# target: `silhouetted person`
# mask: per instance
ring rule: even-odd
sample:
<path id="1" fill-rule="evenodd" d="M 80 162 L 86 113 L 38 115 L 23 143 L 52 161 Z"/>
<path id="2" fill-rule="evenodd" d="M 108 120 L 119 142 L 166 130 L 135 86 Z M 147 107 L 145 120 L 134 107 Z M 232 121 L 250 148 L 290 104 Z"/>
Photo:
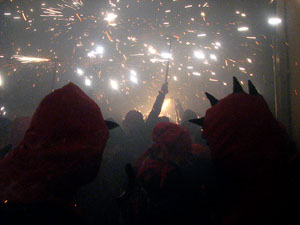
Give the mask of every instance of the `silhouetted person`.
<path id="1" fill-rule="evenodd" d="M 282 224 L 286 224 L 284 212 L 288 205 L 285 200 L 290 188 L 286 180 L 287 165 L 290 158 L 294 153 L 288 149 L 290 140 L 284 127 L 275 119 L 266 102 L 250 81 L 248 82 L 249 90 L 249 94 L 245 93 L 238 80 L 234 77 L 233 93 L 222 99 L 218 100 L 210 94 L 206 93 L 207 97 L 211 103 L 212 107 L 206 111 L 206 117 L 193 122 L 203 126 L 203 136 L 208 142 L 211 151 L 212 161 L 216 169 L 217 180 L 218 184 L 216 193 L 219 219 L 219 224 L 252 224 L 277 224 L 280 220 Z"/>
<path id="2" fill-rule="evenodd" d="M 109 136 L 108 128 L 102 117 L 101 111 L 95 102 L 91 99 L 76 85 L 71 83 L 55 91 L 43 99 L 34 114 L 29 128 L 20 144 L 5 157 L 0 163 L 0 208 L 1 224 L 81 224 L 85 224 L 83 219 L 72 202 L 74 195 L 79 187 L 90 182 L 95 178 L 101 162 L 103 151 Z"/>
<path id="3" fill-rule="evenodd" d="M 127 147 L 128 146 L 125 134 L 121 127 L 118 127 L 110 131 L 110 136 L 104 151 L 100 169 L 94 181 L 89 184 L 82 187 L 78 192 L 76 196 L 76 202 L 78 203 L 78 207 L 84 214 L 88 220 L 90 225 L 95 225 L 100 223 L 108 225 L 114 225 L 119 223 L 119 212 L 117 202 L 117 198 L 125 188 L 127 183 L 127 177 L 124 169 L 127 163 L 133 161 L 132 154 Z M 106 119 L 106 121 L 115 121 L 112 119 Z"/>
<path id="4" fill-rule="evenodd" d="M 208 224 L 209 218 L 209 207 L 207 204 L 207 198 L 205 197 L 206 181 L 209 168 L 200 162 L 200 168 L 198 165 L 197 157 L 194 153 L 200 153 L 197 149 L 193 149 L 190 136 L 187 130 L 178 125 L 166 122 L 156 124 L 152 134 L 153 142 L 152 146 L 145 151 L 138 160 L 136 164 L 137 170 L 136 175 L 136 181 L 131 181 L 133 185 L 129 186 L 127 192 L 122 197 L 121 206 L 124 224 L 204 224 Z M 206 161 L 210 162 L 209 156 Z"/>
<path id="5" fill-rule="evenodd" d="M 168 84 L 163 84 L 155 101 L 152 109 L 146 121 L 144 121 L 143 116 L 139 111 L 133 110 L 127 113 L 123 122 L 123 127 L 126 137 L 128 145 L 129 150 L 133 156 L 133 160 L 129 163 L 134 163 L 142 152 L 140 151 L 149 147 L 152 143 L 151 137 L 151 133 L 156 124 L 160 121 L 159 115 L 161 112 L 162 107 L 165 97 L 168 92 Z"/>

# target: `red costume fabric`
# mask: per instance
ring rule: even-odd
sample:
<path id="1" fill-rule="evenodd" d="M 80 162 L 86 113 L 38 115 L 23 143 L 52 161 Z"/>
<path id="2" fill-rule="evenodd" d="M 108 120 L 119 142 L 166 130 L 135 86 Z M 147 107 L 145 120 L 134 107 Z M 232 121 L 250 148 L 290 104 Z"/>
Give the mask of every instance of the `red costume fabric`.
<path id="1" fill-rule="evenodd" d="M 274 117 L 263 97 L 249 95 L 245 93 L 239 93 L 237 94 L 232 94 L 221 100 L 213 107 L 207 110 L 204 125 L 203 136 L 208 142 L 212 153 L 212 157 L 215 162 L 227 167 L 244 168 L 246 171 L 238 170 L 236 174 L 240 173 L 240 177 L 243 181 L 247 170 L 248 179 L 257 179 L 257 177 L 265 176 L 269 177 L 271 174 L 267 174 L 261 173 L 261 169 L 265 167 L 272 166 L 274 160 L 280 161 L 286 158 L 284 149 L 289 137 L 286 132 Z"/>
<path id="2" fill-rule="evenodd" d="M 276 200 L 276 193 L 278 194 L 282 185 L 280 176 L 283 169 L 287 162 L 288 155 L 285 149 L 288 141 L 288 135 L 281 125 L 274 117 L 262 96 L 251 95 L 241 92 L 239 93 L 231 94 L 221 100 L 214 106 L 207 110 L 203 128 L 203 136 L 207 141 L 211 151 L 213 164 L 216 166 L 219 184 L 219 188 L 223 190 L 222 197 L 226 198 L 224 202 L 225 206 L 229 212 L 223 219 L 222 224 L 256 224 L 262 216 L 268 215 L 267 212 L 276 211 L 272 207 L 272 202 Z M 278 196 L 277 201 L 280 201 Z"/>
<path id="3" fill-rule="evenodd" d="M 180 163 L 179 158 L 181 162 L 187 160 L 187 154 L 192 152 L 192 148 L 191 139 L 188 131 L 179 125 L 167 122 L 161 122 L 156 125 L 152 133 L 153 145 L 138 159 L 137 163 L 138 171 L 137 178 L 143 177 L 144 182 L 149 182 L 149 180 L 155 176 L 160 177 L 160 186 L 163 186 L 166 177 L 168 173 L 176 168 L 169 163 Z"/>
<path id="4" fill-rule="evenodd" d="M 192 154 L 195 156 L 199 157 L 203 159 L 209 159 L 211 158 L 210 151 L 208 147 L 200 144 L 193 144 L 192 147 Z"/>
<path id="5" fill-rule="evenodd" d="M 44 98 L 38 107 L 22 142 L 0 162 L 0 201 L 5 201 L 19 203 L 31 203 L 43 201 L 69 201 L 76 190 L 81 186 L 92 181 L 95 177 L 98 171 L 101 161 L 103 151 L 109 136 L 108 129 L 103 119 L 101 111 L 95 102 L 91 99 L 78 87 L 72 83 L 69 84 L 55 91 Z"/>

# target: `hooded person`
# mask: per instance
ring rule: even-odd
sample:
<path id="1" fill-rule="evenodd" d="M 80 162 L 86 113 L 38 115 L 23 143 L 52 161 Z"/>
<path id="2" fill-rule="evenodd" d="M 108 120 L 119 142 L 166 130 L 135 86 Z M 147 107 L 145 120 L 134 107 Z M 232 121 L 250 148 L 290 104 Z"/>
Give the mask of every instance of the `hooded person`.
<path id="1" fill-rule="evenodd" d="M 94 181 L 82 187 L 77 193 L 75 198 L 80 210 L 86 217 L 90 225 L 94 225 L 99 224 L 99 221 L 104 224 L 109 225 L 114 225 L 119 223 L 119 212 L 116 197 L 120 195 L 120 191 L 125 189 L 127 181 L 124 168 L 128 162 L 132 161 L 131 157 L 131 153 L 127 148 L 127 140 L 121 127 L 119 127 L 110 131 L 109 139 L 104 151 L 100 169 Z M 107 117 L 106 121 L 116 122 L 113 119 Z"/>
<path id="2" fill-rule="evenodd" d="M 107 125 L 103 119 L 101 111 L 97 104 L 91 99 L 78 87 L 72 83 L 69 84 L 55 91 L 44 98 L 33 115 L 30 126 L 20 144 L 5 157 L 0 163 L 0 201 L 3 203 L 0 208 L 1 218 L 1 223 L 6 224 L 13 224 L 16 220 L 20 221 L 28 219 L 32 224 L 38 223 L 49 224 L 65 223 L 68 224 L 81 224 L 79 219 L 72 213 L 73 207 L 71 207 L 72 197 L 79 187 L 90 182 L 95 178 L 101 162 L 103 151 L 109 136 Z M 13 217 L 8 216 L 14 214 L 18 215 Z M 6 223 L 3 222 L 7 219 Z"/>
<path id="3" fill-rule="evenodd" d="M 198 223 L 207 224 L 207 220 L 208 212 L 201 207 L 205 203 L 201 200 L 201 179 L 199 180 L 198 168 L 194 163 L 195 157 L 191 140 L 189 133 L 186 129 L 176 124 L 165 122 L 161 122 L 156 125 L 152 134 L 153 144 L 139 159 L 136 164 L 137 168 L 137 172 L 136 179 L 142 184 L 154 206 L 150 212 L 147 218 L 156 224 L 163 224 L 167 223 L 174 224 L 185 224 Z M 203 170 L 199 173 L 206 173 Z"/>
<path id="4" fill-rule="evenodd" d="M 146 183 L 151 179 L 156 176 L 160 177 L 159 187 L 163 187 L 167 174 L 183 163 L 187 162 L 188 158 L 188 153 L 192 153 L 192 145 L 190 136 L 187 130 L 182 127 L 178 125 L 166 122 L 161 122 L 155 126 L 152 134 L 153 144 L 137 161 L 137 168 L 139 168 L 138 172 L 137 177 L 144 177 Z"/>
<path id="5" fill-rule="evenodd" d="M 125 135 L 125 145 L 129 152 L 129 158 L 128 163 L 134 163 L 137 159 L 141 153 L 141 149 L 144 149 L 148 147 L 151 143 L 146 133 L 146 126 L 144 121 L 143 116 L 140 112 L 135 110 L 130 110 L 126 115 L 123 121 L 123 128 Z"/>
<path id="6" fill-rule="evenodd" d="M 126 115 L 123 121 L 123 125 L 124 131 L 127 135 L 137 135 L 140 131 L 140 129 L 144 127 L 144 121 L 143 116 L 140 112 L 135 110 L 130 110 Z"/>
<path id="7" fill-rule="evenodd" d="M 287 133 L 280 123 L 273 116 L 265 100 L 258 92 L 250 80 L 249 83 L 249 94 L 245 93 L 243 89 L 236 78 L 234 78 L 234 93 L 220 100 L 207 93 L 205 94 L 213 106 L 206 111 L 205 118 L 190 121 L 203 126 L 203 137 L 207 140 L 211 153 L 213 163 L 216 169 L 219 194 L 220 218 L 222 224 L 272 224 L 276 221 L 276 217 L 272 215 L 280 211 L 280 201 L 282 196 L 278 195 L 284 190 L 284 183 L 282 179 L 282 174 L 285 170 L 285 167 L 291 154 L 286 148 L 289 142 Z"/>

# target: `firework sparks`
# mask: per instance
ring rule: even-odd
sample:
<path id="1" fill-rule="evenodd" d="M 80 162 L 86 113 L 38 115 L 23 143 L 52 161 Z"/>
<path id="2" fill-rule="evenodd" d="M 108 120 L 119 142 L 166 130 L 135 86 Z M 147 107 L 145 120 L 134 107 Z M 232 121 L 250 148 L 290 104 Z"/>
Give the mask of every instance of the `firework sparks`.
<path id="1" fill-rule="evenodd" d="M 25 64 L 28 63 L 35 63 L 46 62 L 50 61 L 50 59 L 44 58 L 40 58 L 28 56 L 14 55 L 13 58 L 20 62 Z"/>

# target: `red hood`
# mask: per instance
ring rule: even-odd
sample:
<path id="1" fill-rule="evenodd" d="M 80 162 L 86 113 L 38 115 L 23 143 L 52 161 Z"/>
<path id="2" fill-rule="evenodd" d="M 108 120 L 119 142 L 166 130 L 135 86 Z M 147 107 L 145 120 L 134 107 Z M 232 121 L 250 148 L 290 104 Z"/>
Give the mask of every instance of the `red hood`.
<path id="1" fill-rule="evenodd" d="M 236 94 L 232 94 L 219 101 L 218 104 L 207 110 L 204 125 L 203 136 L 208 142 L 214 159 L 218 159 L 226 157 L 233 154 L 239 154 L 240 159 L 251 156 L 255 157 L 262 154 L 268 158 L 277 157 L 280 155 L 282 147 L 286 144 L 288 137 L 286 132 L 274 117 L 263 97 L 250 95 L 243 93 Z"/>
<path id="2" fill-rule="evenodd" d="M 161 122 L 156 125 L 154 129 L 152 134 L 152 138 L 154 143 L 151 148 L 146 151 L 137 161 L 137 166 L 139 169 L 137 177 L 144 176 L 144 181 L 148 182 L 152 177 L 157 176 L 161 177 L 161 181 L 160 186 L 162 186 L 165 178 L 169 172 L 173 170 L 174 168 L 170 166 L 169 162 L 178 163 L 178 159 L 184 161 L 188 153 L 192 153 L 192 148 L 191 139 L 188 131 L 184 128 L 176 124 L 171 123 L 167 122 Z M 151 156 L 155 155 L 155 157 Z"/>
<path id="3" fill-rule="evenodd" d="M 76 190 L 82 185 L 91 181 L 96 175 L 100 165 L 103 151 L 109 136 L 108 129 L 103 119 L 101 111 L 95 102 L 91 99 L 78 87 L 72 83 L 71 83 L 45 97 L 38 107 L 31 121 L 30 127 L 27 131 L 23 140 L 11 153 L 0 162 L 0 201 L 8 200 L 14 202 L 31 202 L 58 199 L 69 199 Z"/>

